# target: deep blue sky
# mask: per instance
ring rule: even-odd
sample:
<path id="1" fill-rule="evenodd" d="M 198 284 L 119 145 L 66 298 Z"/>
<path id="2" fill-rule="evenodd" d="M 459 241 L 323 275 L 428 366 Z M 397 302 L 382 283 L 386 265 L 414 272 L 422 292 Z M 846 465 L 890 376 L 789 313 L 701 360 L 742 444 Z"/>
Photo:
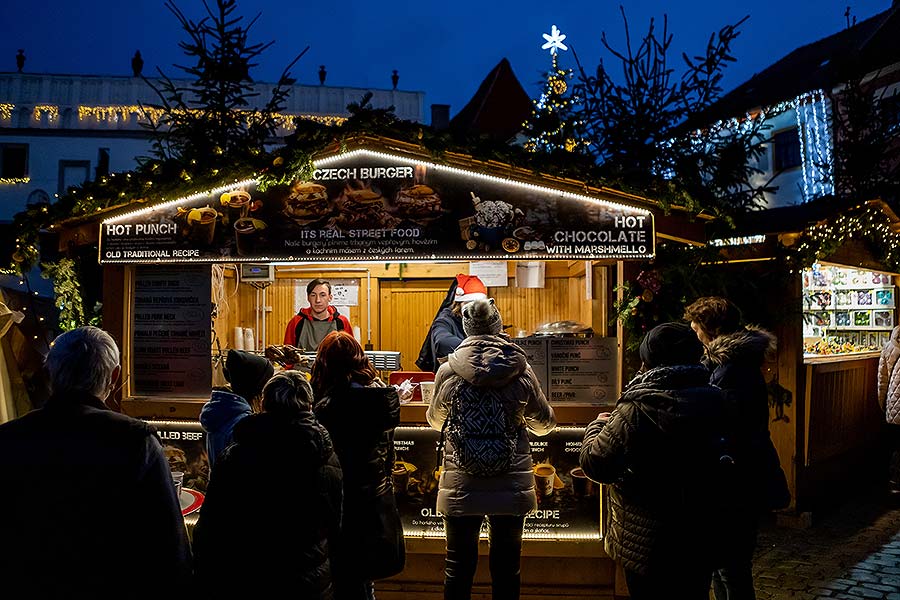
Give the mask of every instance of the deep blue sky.
<path id="1" fill-rule="evenodd" d="M 327 65 L 329 85 L 390 88 L 391 69 L 400 71 L 400 89 L 425 91 L 426 106 L 432 103 L 450 103 L 452 115 L 463 107 L 488 71 L 505 56 L 528 92 L 534 97 L 543 71 L 549 66 L 549 54 L 541 49 L 542 35 L 555 23 L 591 70 L 603 55 L 599 36 L 604 30 L 617 48 L 625 37 L 617 1 L 464 0 L 365 2 L 357 0 L 310 2 L 258 0 L 239 0 L 238 12 L 248 18 L 262 14 L 251 32 L 252 41 L 275 41 L 252 74 L 258 80 L 273 81 L 289 61 L 308 44 L 311 49 L 292 71 L 300 83 L 316 84 L 319 64 Z M 0 71 L 14 71 L 16 49 L 25 49 L 27 72 L 130 75 L 130 57 L 139 48 L 145 60 L 145 75 L 159 67 L 172 77 L 180 74 L 171 64 L 184 61 L 177 42 L 185 38 L 180 26 L 161 0 L 106 1 L 90 0 L 47 0 L 9 3 L 0 24 Z M 738 62 L 730 67 L 724 85 L 729 90 L 797 47 L 845 28 L 844 8 L 850 3 L 852 12 L 860 21 L 890 7 L 891 0 L 757 0 L 749 4 L 719 0 L 623 0 L 634 40 L 644 33 L 652 16 L 660 23 L 667 13 L 676 59 L 683 50 L 691 54 L 702 51 L 711 32 L 750 14 L 734 47 Z M 201 0 L 178 0 L 177 4 L 188 16 L 199 17 L 203 10 Z M 574 66 L 571 53 L 562 53 L 561 65 Z"/>

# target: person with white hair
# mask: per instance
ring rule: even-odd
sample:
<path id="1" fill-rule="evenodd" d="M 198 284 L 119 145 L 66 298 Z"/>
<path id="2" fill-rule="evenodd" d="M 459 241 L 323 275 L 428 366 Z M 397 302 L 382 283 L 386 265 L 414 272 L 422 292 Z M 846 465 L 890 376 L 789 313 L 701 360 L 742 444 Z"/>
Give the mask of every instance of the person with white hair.
<path id="1" fill-rule="evenodd" d="M 190 582 L 191 563 L 188 540 L 166 457 L 151 425 L 112 411 L 104 403 L 114 390 L 121 371 L 117 345 L 108 333 L 96 327 L 81 327 L 58 336 L 52 345 L 45 363 L 51 394 L 45 406 L 0 426 L 0 480 L 5 490 L 0 495 L 0 513 L 5 518 L 0 549 L 0 572 L 8 582 L 16 581 L 27 587 L 27 597 L 56 598 L 147 598 L 158 595 L 158 590 L 144 583 L 163 576 L 174 590 Z"/>

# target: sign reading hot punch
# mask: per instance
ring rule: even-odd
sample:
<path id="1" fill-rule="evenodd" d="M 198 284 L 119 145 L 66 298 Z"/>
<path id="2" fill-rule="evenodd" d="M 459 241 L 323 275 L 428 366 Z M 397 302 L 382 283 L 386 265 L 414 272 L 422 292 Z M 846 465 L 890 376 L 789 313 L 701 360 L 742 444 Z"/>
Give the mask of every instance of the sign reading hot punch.
<path id="1" fill-rule="evenodd" d="M 436 260 L 646 259 L 655 256 L 654 216 L 648 209 L 619 202 L 630 198 L 597 189 L 602 198 L 537 185 L 395 155 L 357 150 L 316 162 L 311 179 L 261 188 L 257 180 L 248 180 L 107 219 L 100 226 L 100 259 L 101 263 L 279 261 L 324 262 L 370 260 Z"/>

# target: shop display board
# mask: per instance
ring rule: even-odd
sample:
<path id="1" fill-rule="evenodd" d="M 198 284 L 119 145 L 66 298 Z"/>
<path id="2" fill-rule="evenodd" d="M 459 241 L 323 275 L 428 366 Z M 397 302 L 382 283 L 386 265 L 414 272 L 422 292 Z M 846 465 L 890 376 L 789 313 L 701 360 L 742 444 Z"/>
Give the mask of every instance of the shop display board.
<path id="1" fill-rule="evenodd" d="M 829 354 L 878 350 L 889 340 L 891 331 L 895 324 L 896 300 L 896 288 L 890 275 L 864 270 L 815 264 L 811 269 L 803 270 L 803 333 L 806 340 L 806 352 L 812 354 Z"/>
<path id="2" fill-rule="evenodd" d="M 206 494 L 209 477 L 209 463 L 206 447 L 206 433 L 198 421 L 179 421 L 145 420 L 154 427 L 172 471 L 179 471 L 184 473 L 183 486 Z"/>
<path id="3" fill-rule="evenodd" d="M 578 194 L 513 181 L 383 153 L 357 150 L 316 162 L 311 180 L 260 189 L 256 180 L 233 183 L 214 190 L 107 219 L 100 226 L 100 263 L 279 261 L 328 262 L 370 260 L 461 260 L 600 259 L 645 259 L 655 256 L 654 216 L 647 210 Z"/>
<path id="4" fill-rule="evenodd" d="M 617 338 L 605 337 L 579 338 L 528 337 L 511 340 L 525 350 L 529 362 L 538 377 L 545 395 L 552 404 L 589 404 L 599 406 L 612 406 L 616 403 L 617 369 Z"/>
<path id="5" fill-rule="evenodd" d="M 599 485 L 585 478 L 579 467 L 579 453 L 585 429 L 576 427 L 559 427 L 548 435 L 539 437 L 529 434 L 535 470 L 535 479 L 538 490 L 538 509 L 526 519 L 524 538 L 529 539 L 599 539 Z M 436 508 L 438 484 L 436 473 L 440 432 L 427 427 L 398 427 L 395 431 L 396 462 L 392 477 L 392 482 L 406 535 L 418 537 L 444 537 L 443 521 Z"/>
<path id="6" fill-rule="evenodd" d="M 135 268 L 134 283 L 131 360 L 132 364 L 132 390 L 135 397 L 208 397 L 212 378 L 210 355 L 211 323 L 211 274 L 209 265 L 167 265 L 159 266 L 139 265 Z"/>

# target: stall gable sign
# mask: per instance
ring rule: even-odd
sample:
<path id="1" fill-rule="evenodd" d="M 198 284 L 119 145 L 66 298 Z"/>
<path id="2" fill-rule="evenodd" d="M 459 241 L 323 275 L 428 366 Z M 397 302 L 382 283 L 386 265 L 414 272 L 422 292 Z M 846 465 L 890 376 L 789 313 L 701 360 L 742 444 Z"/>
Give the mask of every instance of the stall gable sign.
<path id="1" fill-rule="evenodd" d="M 452 259 L 645 259 L 654 256 L 654 221 L 650 211 L 572 193 L 367 150 L 357 150 L 316 162 L 312 180 L 258 191 L 257 181 L 249 180 L 109 219 L 101 223 L 100 262 L 272 261 L 417 260 Z"/>

